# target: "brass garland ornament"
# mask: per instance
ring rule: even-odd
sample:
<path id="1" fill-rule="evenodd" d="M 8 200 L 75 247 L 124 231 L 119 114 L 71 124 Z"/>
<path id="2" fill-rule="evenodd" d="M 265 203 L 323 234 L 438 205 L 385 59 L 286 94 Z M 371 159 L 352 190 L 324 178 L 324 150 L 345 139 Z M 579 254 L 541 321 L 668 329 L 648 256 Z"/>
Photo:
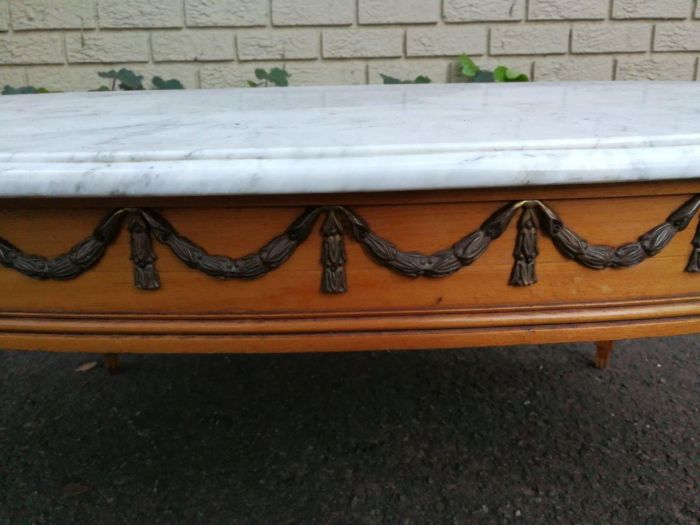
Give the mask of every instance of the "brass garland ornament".
<path id="1" fill-rule="evenodd" d="M 405 276 L 445 277 L 474 262 L 503 234 L 519 210 L 518 232 L 513 254 L 515 259 L 509 282 L 512 286 L 530 286 L 537 282 L 535 263 L 539 250 L 538 232 L 543 231 L 563 255 L 588 268 L 595 269 L 632 267 L 656 255 L 668 245 L 676 234 L 688 227 L 700 208 L 700 194 L 678 208 L 662 223 L 632 242 L 617 247 L 591 244 L 565 225 L 561 219 L 549 206 L 538 200 L 512 202 L 498 210 L 483 223 L 480 228 L 459 240 L 449 248 L 430 254 L 402 251 L 391 242 L 374 233 L 367 222 L 350 208 L 342 206 L 319 206 L 306 209 L 282 234 L 272 239 L 257 252 L 237 258 L 211 254 L 178 232 L 168 221 L 153 210 L 137 208 L 122 208 L 111 213 L 97 226 L 92 235 L 77 244 L 66 253 L 52 258 L 27 254 L 0 237 L 0 264 L 35 279 L 46 280 L 68 280 L 76 278 L 97 264 L 110 244 L 115 240 L 126 218 L 130 240 L 135 286 L 146 291 L 160 289 L 160 279 L 155 265 L 157 257 L 153 248 L 153 240 L 168 247 L 177 258 L 189 267 L 220 279 L 256 279 L 281 266 L 310 235 L 319 217 L 323 215 L 321 261 L 322 268 L 321 291 L 336 294 L 347 292 L 345 236 L 348 232 L 376 262 Z M 698 226 L 686 272 L 700 273 L 700 224 Z"/>
<path id="2" fill-rule="evenodd" d="M 4 239 L 0 237 L 0 263 L 5 267 L 14 269 L 19 272 L 35 279 L 44 280 L 69 280 L 77 277 L 95 265 L 102 257 L 107 246 L 112 243 L 118 234 L 123 216 L 126 210 L 120 210 L 111 214 L 98 225 L 91 236 L 75 245 L 70 251 L 55 258 L 51 259 L 39 256 L 26 254 Z"/>

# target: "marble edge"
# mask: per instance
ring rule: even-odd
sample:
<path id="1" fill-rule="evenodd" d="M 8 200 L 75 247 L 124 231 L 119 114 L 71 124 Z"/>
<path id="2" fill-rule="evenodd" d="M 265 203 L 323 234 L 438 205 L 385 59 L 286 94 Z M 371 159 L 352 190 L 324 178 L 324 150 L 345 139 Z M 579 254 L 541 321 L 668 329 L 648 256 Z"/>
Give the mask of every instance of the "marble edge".
<path id="1" fill-rule="evenodd" d="M 565 151 L 669 147 L 674 146 L 700 146 L 700 133 L 689 134 L 572 139 L 501 141 L 485 141 L 481 143 L 444 143 L 420 145 L 401 144 L 382 146 L 304 147 L 220 149 L 211 149 L 144 151 L 79 152 L 13 153 L 0 151 L 0 163 L 11 164 L 51 162 L 68 163 L 116 163 L 179 161 L 217 161 L 263 159 L 303 159 L 307 160 L 335 158 L 351 159 L 373 156 L 422 155 L 477 152 L 496 153 L 516 151 L 535 155 L 542 151 L 553 150 Z"/>
<path id="2" fill-rule="evenodd" d="M 672 147 L 577 150 L 504 151 L 383 156 L 370 156 L 362 158 L 270 159 L 250 159 L 219 161 L 203 160 L 109 163 L 0 163 L 0 197 L 75 197 L 299 194 L 461 189 L 518 186 L 584 184 L 700 178 L 700 146 L 670 146 Z"/>

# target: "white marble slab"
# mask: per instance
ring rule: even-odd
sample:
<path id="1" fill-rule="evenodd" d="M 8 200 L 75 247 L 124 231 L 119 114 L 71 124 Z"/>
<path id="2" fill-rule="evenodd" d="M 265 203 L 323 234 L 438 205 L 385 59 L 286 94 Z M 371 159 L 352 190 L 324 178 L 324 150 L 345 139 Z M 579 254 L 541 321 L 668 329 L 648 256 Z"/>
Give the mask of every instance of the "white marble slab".
<path id="1" fill-rule="evenodd" d="M 55 94 L 0 97 L 0 196 L 151 196 L 273 194 L 441 189 L 700 178 L 700 83 L 606 83 L 474 84 L 246 89 Z"/>

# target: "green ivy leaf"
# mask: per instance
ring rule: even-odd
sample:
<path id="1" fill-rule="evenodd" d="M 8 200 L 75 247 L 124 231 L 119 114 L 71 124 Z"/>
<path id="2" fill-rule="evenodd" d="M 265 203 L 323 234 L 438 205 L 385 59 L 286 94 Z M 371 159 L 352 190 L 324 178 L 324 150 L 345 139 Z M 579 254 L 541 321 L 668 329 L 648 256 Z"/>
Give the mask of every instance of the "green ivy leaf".
<path id="1" fill-rule="evenodd" d="M 286 87 L 290 84 L 288 80 L 291 75 L 285 70 L 280 68 L 272 68 L 268 75 L 268 80 L 275 85 L 279 87 Z"/>
<path id="2" fill-rule="evenodd" d="M 495 82 L 525 82 L 529 81 L 529 77 L 525 74 L 518 71 L 514 69 L 508 68 L 505 66 L 498 66 L 494 71 Z"/>
<path id="3" fill-rule="evenodd" d="M 529 78 L 527 74 L 518 71 L 510 68 L 508 68 L 506 72 L 506 77 L 507 81 L 512 82 L 528 82 Z"/>
<path id="4" fill-rule="evenodd" d="M 504 66 L 498 66 L 494 71 L 494 76 L 495 82 L 506 82 L 506 76 L 507 68 Z"/>
<path id="5" fill-rule="evenodd" d="M 460 73 L 464 76 L 468 78 L 472 78 L 476 77 L 480 70 L 480 69 L 468 55 L 464 54 L 458 58 L 460 69 Z"/>
<path id="6" fill-rule="evenodd" d="M 404 84 L 426 84 L 431 83 L 431 78 L 422 75 L 417 77 L 413 80 L 403 80 L 380 73 L 380 77 L 383 79 L 383 84 L 387 85 Z"/>
<path id="7" fill-rule="evenodd" d="M 184 89 L 184 87 L 180 81 L 175 79 L 171 79 L 167 81 L 163 80 L 160 76 L 156 76 L 152 78 L 152 83 L 155 89 L 164 90 Z"/>
<path id="8" fill-rule="evenodd" d="M 30 86 L 24 86 L 16 88 L 8 85 L 5 85 L 2 91 L 2 95 L 10 95 L 29 94 L 33 94 L 50 93 L 46 88 Z"/>
<path id="9" fill-rule="evenodd" d="M 262 68 L 255 69 L 255 77 L 262 82 L 247 81 L 247 85 L 250 87 L 267 87 L 269 82 L 278 87 L 285 87 L 289 85 L 289 81 L 288 80 L 291 75 L 283 68 L 272 68 L 269 72 Z"/>
<path id="10" fill-rule="evenodd" d="M 118 71 L 111 70 L 107 72 L 101 72 L 97 74 L 102 78 L 107 78 L 119 83 L 119 89 L 124 90 L 143 90 L 143 76 L 135 74 L 134 72 L 125 68 L 123 68 Z"/>
<path id="11" fill-rule="evenodd" d="M 479 83 L 491 83 L 495 81 L 495 76 L 494 72 L 486 70 L 480 70 L 478 74 L 472 79 L 472 82 Z"/>
<path id="12" fill-rule="evenodd" d="M 380 73 L 380 77 L 382 78 L 383 82 L 383 84 L 387 85 L 391 85 L 400 84 L 403 82 L 397 78 L 393 77 L 383 74 Z"/>

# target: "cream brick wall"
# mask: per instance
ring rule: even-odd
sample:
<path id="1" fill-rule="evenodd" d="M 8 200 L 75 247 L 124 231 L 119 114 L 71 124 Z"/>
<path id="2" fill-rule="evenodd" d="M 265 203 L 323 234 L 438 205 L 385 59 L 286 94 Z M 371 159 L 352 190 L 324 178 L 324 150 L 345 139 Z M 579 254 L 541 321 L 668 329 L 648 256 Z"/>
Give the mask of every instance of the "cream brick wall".
<path id="1" fill-rule="evenodd" d="M 381 83 L 381 73 L 408 79 L 423 74 L 438 82 L 455 81 L 455 57 L 464 51 L 485 67 L 503 64 L 521 69 L 540 81 L 565 80 L 698 79 L 700 48 L 700 0 L 0 0 L 0 86 L 31 84 L 55 90 L 93 89 L 103 84 L 96 72 L 125 66 L 149 78 L 154 75 L 181 80 L 187 88 L 241 86 L 254 77 L 254 68 L 284 66 L 291 74 L 292 85 Z"/>

